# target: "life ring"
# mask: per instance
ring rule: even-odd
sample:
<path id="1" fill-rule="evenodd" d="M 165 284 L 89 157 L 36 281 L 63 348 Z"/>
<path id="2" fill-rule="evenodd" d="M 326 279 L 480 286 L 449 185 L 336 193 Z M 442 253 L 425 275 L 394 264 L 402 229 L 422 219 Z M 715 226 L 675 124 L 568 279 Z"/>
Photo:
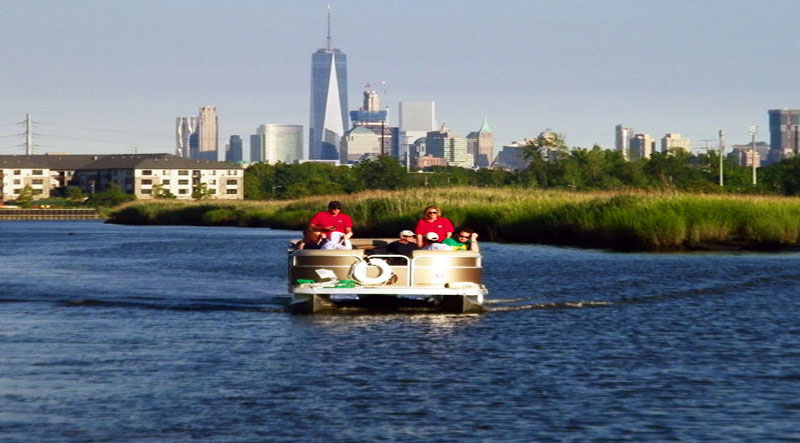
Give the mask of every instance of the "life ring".
<path id="1" fill-rule="evenodd" d="M 355 264 L 352 269 L 352 278 L 363 285 L 380 285 L 385 283 L 392 277 L 393 273 L 390 266 L 385 260 L 376 258 L 363 260 Z M 375 277 L 368 277 L 367 272 L 368 266 L 374 266 L 380 269 L 380 273 Z"/>

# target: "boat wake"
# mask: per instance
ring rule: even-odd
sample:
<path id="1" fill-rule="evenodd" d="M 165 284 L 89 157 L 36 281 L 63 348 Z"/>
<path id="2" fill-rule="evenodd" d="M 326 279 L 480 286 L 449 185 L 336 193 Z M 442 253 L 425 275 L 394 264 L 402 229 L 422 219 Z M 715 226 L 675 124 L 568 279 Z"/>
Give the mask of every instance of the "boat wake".
<path id="1" fill-rule="evenodd" d="M 616 303 L 605 301 L 575 301 L 573 302 L 557 302 L 520 304 L 508 306 L 486 306 L 487 312 L 508 312 L 530 310 L 567 309 L 593 308 L 602 307 L 608 307 Z M 508 302 L 508 300 L 501 300 L 499 301 L 486 302 L 486 304 L 498 304 L 501 302 Z M 514 301 L 522 301 L 520 298 Z"/>
<path id="2" fill-rule="evenodd" d="M 0 298 L 0 303 L 46 303 L 69 307 L 119 308 L 162 310 L 173 311 L 228 311 L 251 312 L 287 312 L 288 297 L 263 297 L 251 300 L 235 299 L 174 299 L 150 297 L 115 299 L 101 298 L 70 298 L 41 296 L 30 298 Z"/>

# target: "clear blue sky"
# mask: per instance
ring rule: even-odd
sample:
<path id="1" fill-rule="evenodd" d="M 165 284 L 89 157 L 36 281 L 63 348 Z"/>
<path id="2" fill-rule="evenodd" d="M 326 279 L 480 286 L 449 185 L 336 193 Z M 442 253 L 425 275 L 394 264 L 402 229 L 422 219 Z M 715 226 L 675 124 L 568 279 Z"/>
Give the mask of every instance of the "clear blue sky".
<path id="1" fill-rule="evenodd" d="M 571 146 L 613 148 L 613 126 L 619 122 L 659 138 L 669 131 L 690 136 L 698 147 L 725 128 L 727 144 L 747 142 L 747 125 L 760 125 L 759 139 L 767 140 L 767 108 L 800 108 L 800 60 L 798 56 L 800 0 L 610 1 L 332 0 L 333 44 L 347 53 L 350 109 L 358 107 L 364 84 L 386 82 L 384 100 L 396 118 L 396 101 L 436 101 L 438 119 L 463 135 L 478 128 L 486 115 L 495 133 L 497 147 L 550 128 L 564 134 Z M 174 151 L 174 117 L 195 114 L 200 105 L 216 105 L 220 114 L 221 146 L 232 133 L 247 137 L 262 123 L 308 124 L 310 54 L 325 44 L 327 2 L 296 0 L 11 1 L 4 0 L 0 22 L 0 154 L 22 153 L 19 125 L 28 111 L 38 123 L 37 152 L 97 153 Z"/>

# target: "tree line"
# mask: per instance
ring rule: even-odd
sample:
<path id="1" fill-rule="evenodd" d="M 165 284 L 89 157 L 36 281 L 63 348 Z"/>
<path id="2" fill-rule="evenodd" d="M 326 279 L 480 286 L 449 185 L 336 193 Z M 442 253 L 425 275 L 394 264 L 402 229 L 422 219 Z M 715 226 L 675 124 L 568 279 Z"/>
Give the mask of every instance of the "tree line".
<path id="1" fill-rule="evenodd" d="M 512 171 L 496 169 L 468 169 L 453 167 L 432 167 L 422 171 L 406 172 L 405 167 L 392 157 L 384 156 L 364 161 L 352 167 L 309 162 L 300 164 L 272 164 L 260 163 L 252 165 L 245 171 L 245 198 L 262 200 L 271 199 L 291 199 L 309 196 L 342 193 L 352 193 L 370 189 L 392 190 L 416 187 L 469 186 L 486 187 L 518 187 L 548 189 L 586 190 L 612 190 L 623 189 L 668 190 L 687 192 L 720 193 L 725 192 L 794 195 L 800 194 L 800 157 L 757 169 L 757 185 L 752 185 L 752 168 L 738 165 L 733 159 L 723 159 L 724 187 L 719 187 L 719 155 L 715 152 L 696 154 L 680 149 L 667 153 L 655 152 L 650 158 L 637 161 L 628 161 L 618 152 L 595 146 L 590 149 L 578 148 L 543 149 L 542 145 L 532 144 L 522 148 L 530 165 L 526 170 Z"/>

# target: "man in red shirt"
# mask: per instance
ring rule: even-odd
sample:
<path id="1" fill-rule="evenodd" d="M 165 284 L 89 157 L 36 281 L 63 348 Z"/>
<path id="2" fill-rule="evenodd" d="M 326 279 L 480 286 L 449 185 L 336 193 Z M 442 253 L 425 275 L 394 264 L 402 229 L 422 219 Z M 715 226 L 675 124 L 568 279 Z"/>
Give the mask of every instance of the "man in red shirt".
<path id="1" fill-rule="evenodd" d="M 316 213 L 311 220 L 309 224 L 309 228 L 326 234 L 330 239 L 330 233 L 337 232 L 344 234 L 341 238 L 341 243 L 347 242 L 353 236 L 352 227 L 352 221 L 349 216 L 341 212 L 342 204 L 338 201 L 331 201 L 328 205 L 328 210 Z"/>

